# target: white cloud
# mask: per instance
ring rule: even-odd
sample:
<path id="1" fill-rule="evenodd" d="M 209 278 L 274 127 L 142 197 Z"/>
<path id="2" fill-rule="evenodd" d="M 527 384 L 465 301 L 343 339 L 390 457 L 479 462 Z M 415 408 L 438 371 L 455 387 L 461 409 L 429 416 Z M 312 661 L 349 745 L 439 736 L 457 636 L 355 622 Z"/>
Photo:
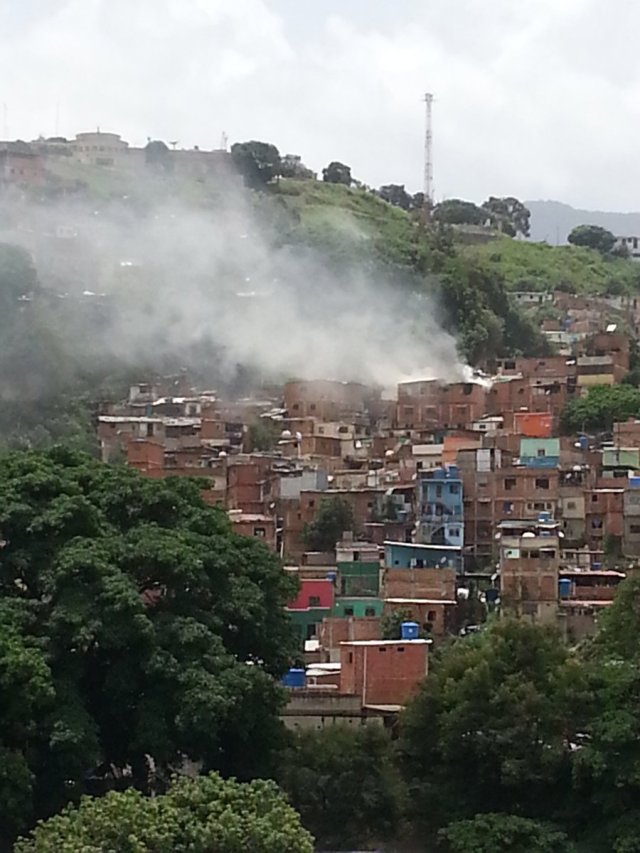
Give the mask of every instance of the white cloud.
<path id="1" fill-rule="evenodd" d="M 640 208 L 635 189 L 640 177 L 635 141 L 640 101 L 640 62 L 635 44 L 640 25 L 640 7 L 623 0 L 518 0 L 400 0 L 382 16 L 382 1 L 329 3 L 325 14 L 315 9 L 310 27 L 277 0 L 25 0 L 19 13 L 0 12 L 0 101 L 8 104 L 11 135 L 26 137 L 54 131 L 55 102 L 60 102 L 61 130 L 68 134 L 100 124 L 138 143 L 150 136 L 180 139 L 182 144 L 216 145 L 223 129 L 234 139 L 262 138 L 299 153 L 317 170 L 332 158 L 347 161 L 357 176 L 374 185 L 395 180 L 418 190 L 421 182 L 423 119 L 420 98 L 427 87 L 435 92 L 436 193 L 482 199 L 490 193 L 510 193 L 526 197 L 553 197 L 586 206 L 623 209 Z"/>

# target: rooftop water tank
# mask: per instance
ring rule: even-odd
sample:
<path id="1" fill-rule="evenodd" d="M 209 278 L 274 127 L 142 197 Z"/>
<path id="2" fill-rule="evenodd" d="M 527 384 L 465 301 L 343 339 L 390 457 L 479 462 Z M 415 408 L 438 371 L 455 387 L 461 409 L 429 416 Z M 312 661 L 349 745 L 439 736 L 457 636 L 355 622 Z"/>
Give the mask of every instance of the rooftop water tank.
<path id="1" fill-rule="evenodd" d="M 295 688 L 305 688 L 305 670 L 302 668 L 290 668 L 286 674 L 282 677 L 281 682 L 285 687 L 294 689 Z"/>
<path id="2" fill-rule="evenodd" d="M 414 622 L 402 622 L 401 625 L 401 640 L 413 640 L 418 639 L 419 631 L 419 627 L 418 623 Z"/>

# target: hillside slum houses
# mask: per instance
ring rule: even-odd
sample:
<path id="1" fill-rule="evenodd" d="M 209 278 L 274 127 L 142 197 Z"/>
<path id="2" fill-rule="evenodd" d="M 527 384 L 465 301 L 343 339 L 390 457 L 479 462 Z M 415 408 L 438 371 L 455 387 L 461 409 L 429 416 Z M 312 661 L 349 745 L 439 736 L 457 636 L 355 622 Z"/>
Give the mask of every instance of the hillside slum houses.
<path id="1" fill-rule="evenodd" d="M 619 383 L 629 369 L 629 345 L 624 335 L 611 331 L 591 336 L 571 357 L 522 358 L 501 362 L 493 378 L 447 384 L 432 380 L 400 383 L 395 400 L 384 399 L 380 391 L 361 384 L 326 381 L 291 381 L 259 398 L 226 400 L 211 392 L 149 384 L 133 386 L 126 401 L 109 406 L 99 417 L 98 432 L 103 461 L 124 459 L 146 477 L 201 477 L 204 500 L 226 510 L 236 533 L 261 539 L 299 581 L 298 594 L 286 607 L 300 638 L 300 654 L 306 666 L 287 675 L 293 694 L 285 716 L 289 725 L 321 725 L 338 720 L 382 722 L 397 711 L 426 674 L 429 648 L 449 634 L 474 630 L 483 612 L 492 611 L 559 627 L 568 639 L 577 640 L 592 633 L 602 610 L 610 605 L 627 568 L 640 556 L 640 421 L 618 423 L 611 436 L 560 436 L 558 425 L 563 406 L 595 384 Z M 334 551 L 308 551 L 304 535 L 325 502 L 339 497 L 351 507 L 352 529 L 341 531 Z"/>

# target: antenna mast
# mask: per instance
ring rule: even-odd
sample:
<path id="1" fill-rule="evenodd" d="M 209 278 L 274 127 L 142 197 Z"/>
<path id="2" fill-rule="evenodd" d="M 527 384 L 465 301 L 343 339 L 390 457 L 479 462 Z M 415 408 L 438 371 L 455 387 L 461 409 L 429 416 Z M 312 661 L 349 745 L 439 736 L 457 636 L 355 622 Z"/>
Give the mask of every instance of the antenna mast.
<path id="1" fill-rule="evenodd" d="M 424 158 L 424 200 L 425 220 L 428 221 L 433 207 L 433 167 L 432 148 L 433 142 L 432 119 L 432 108 L 434 97 L 431 93 L 425 93 L 424 100 L 426 110 Z"/>

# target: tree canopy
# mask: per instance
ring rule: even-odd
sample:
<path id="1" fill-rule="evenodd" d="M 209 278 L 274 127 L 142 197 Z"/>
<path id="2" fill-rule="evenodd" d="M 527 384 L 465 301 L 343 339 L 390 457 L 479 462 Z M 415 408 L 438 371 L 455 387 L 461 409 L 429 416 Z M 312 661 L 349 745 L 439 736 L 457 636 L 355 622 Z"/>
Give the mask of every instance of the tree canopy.
<path id="1" fill-rule="evenodd" d="M 244 179 L 246 185 L 252 189 L 261 189 L 280 174 L 281 166 L 281 160 L 279 152 L 276 146 L 272 144 L 254 140 L 246 142 L 233 144 L 231 148 L 232 161 Z"/>
<path id="2" fill-rule="evenodd" d="M 366 845 L 397 837 L 402 813 L 403 787 L 393 753 L 393 746 L 387 732 L 371 727 L 352 729 L 343 725 L 334 725 L 319 731 L 306 731 L 296 734 L 282 758 L 278 778 L 306 827 L 312 832 L 321 846 L 333 849 L 361 849 Z"/>
<path id="3" fill-rule="evenodd" d="M 591 387 L 586 396 L 571 400 L 566 405 L 561 413 L 560 424 L 563 431 L 567 433 L 575 433 L 587 430 L 604 431 L 610 431 L 615 423 L 640 416 L 640 389 L 624 383 L 619 385 Z"/>
<path id="4" fill-rule="evenodd" d="M 595 225 L 581 225 L 574 228 L 568 236 L 568 242 L 573 245 L 585 247 L 593 249 L 604 255 L 610 253 L 614 246 L 616 240 L 615 235 L 603 227 Z"/>
<path id="5" fill-rule="evenodd" d="M 0 320 L 6 320 L 8 315 L 14 314 L 18 307 L 20 298 L 40 290 L 36 269 L 30 254 L 23 248 L 14 244 L 0 243 L 0 307 L 2 314 Z"/>
<path id="6" fill-rule="evenodd" d="M 5 837 L 28 826 L 32 818 L 45 816 L 84 791 L 109 788 L 117 780 L 147 790 L 160 783 L 187 757 L 203 766 L 246 778 L 269 769 L 273 749 L 280 743 L 281 727 L 277 717 L 282 695 L 273 677 L 283 672 L 296 645 L 283 607 L 296 591 L 275 557 L 258 541 L 233 534 L 224 512 L 203 504 L 198 483 L 181 478 L 158 481 L 146 479 L 129 469 L 107 467 L 85 456 L 56 448 L 48 452 L 15 453 L 0 459 L 0 567 L 0 747 L 4 768 L 13 768 L 5 782 L 0 773 L 0 811 Z"/>
<path id="7" fill-rule="evenodd" d="M 433 213 L 434 219 L 445 224 L 456 225 L 483 225 L 488 217 L 487 211 L 479 207 L 472 202 L 466 201 L 459 199 L 447 199 L 435 206 Z"/>
<path id="8" fill-rule="evenodd" d="M 457 640 L 435 660 L 420 692 L 404 712 L 401 736 L 401 744 L 411 791 L 415 820 L 435 829 L 457 819 L 469 820 L 479 813 L 506 812 L 550 820 L 561 806 L 571 779 L 571 735 L 581 723 L 577 711 L 584 687 L 581 669 L 569 658 L 567 650 L 553 631 L 526 623 L 501 620 L 478 634 Z"/>
<path id="9" fill-rule="evenodd" d="M 313 521 L 305 527 L 304 534 L 305 543 L 310 550 L 330 552 L 334 550 L 337 542 L 345 531 L 352 531 L 354 524 L 353 510 L 350 503 L 340 496 L 333 496 L 321 500 L 317 513 Z"/>
<path id="10" fill-rule="evenodd" d="M 299 817 L 273 782 L 259 780 L 243 784 L 230 780 L 224 781 L 217 773 L 202 777 L 177 780 L 165 794 L 152 798 L 133 790 L 109 793 L 100 799 L 83 798 L 78 806 L 68 807 L 60 814 L 39 825 L 30 838 L 19 841 L 15 847 L 16 853 L 95 853 L 112 850 L 121 853 L 205 853 L 210 850 L 225 853 L 281 853 L 313 853 L 313 839 L 301 825 Z"/>
<path id="11" fill-rule="evenodd" d="M 513 197 L 500 198 L 491 196 L 488 200 L 483 203 L 482 207 L 492 226 L 509 236 L 514 238 L 518 234 L 528 238 L 530 231 L 530 212 L 522 202 Z"/>
<path id="12" fill-rule="evenodd" d="M 413 201 L 412 197 L 406 190 L 404 185 L 390 184 L 381 186 L 378 192 L 381 198 L 389 203 L 406 211 L 412 209 L 413 205 Z"/>
<path id="13" fill-rule="evenodd" d="M 440 832 L 440 838 L 449 853 L 570 853 L 574 850 L 565 833 L 530 819 L 507 814 L 490 813 L 478 815 L 473 819 L 456 822 Z"/>
<path id="14" fill-rule="evenodd" d="M 350 186 L 352 182 L 352 176 L 350 167 L 338 161 L 333 161 L 322 170 L 323 180 L 328 183 L 336 183 Z"/>

